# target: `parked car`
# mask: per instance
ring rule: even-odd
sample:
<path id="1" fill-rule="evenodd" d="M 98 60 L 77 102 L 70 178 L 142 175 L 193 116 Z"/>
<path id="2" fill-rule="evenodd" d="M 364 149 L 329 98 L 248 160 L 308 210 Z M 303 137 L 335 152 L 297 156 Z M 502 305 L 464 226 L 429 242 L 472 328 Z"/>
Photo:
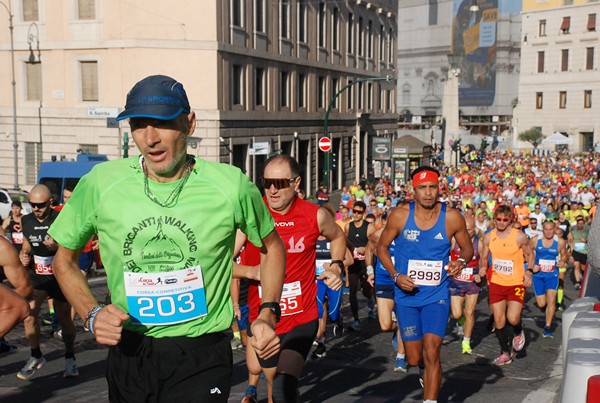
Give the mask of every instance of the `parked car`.
<path id="1" fill-rule="evenodd" d="M 0 188 L 0 215 L 2 219 L 3 219 L 9 216 L 11 212 L 12 202 L 16 200 L 21 202 L 22 206 L 23 214 L 27 214 L 33 212 L 29 203 L 29 196 L 26 191 L 20 190 Z"/>

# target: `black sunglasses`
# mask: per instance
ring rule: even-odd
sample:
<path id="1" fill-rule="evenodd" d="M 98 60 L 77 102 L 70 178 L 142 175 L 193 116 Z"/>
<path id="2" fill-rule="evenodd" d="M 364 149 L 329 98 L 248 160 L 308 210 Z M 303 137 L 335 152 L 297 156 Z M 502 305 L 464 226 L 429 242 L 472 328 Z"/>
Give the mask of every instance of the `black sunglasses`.
<path id="1" fill-rule="evenodd" d="M 36 203 L 32 202 L 28 203 L 30 204 L 32 208 L 39 208 L 39 209 L 43 208 L 47 206 L 49 202 L 49 199 L 48 201 L 40 203 Z"/>
<path id="2" fill-rule="evenodd" d="M 272 186 L 273 186 L 278 190 L 286 188 L 290 186 L 298 177 L 290 178 L 289 179 L 283 178 L 264 178 L 264 176 L 261 180 L 264 189 L 268 189 Z"/>

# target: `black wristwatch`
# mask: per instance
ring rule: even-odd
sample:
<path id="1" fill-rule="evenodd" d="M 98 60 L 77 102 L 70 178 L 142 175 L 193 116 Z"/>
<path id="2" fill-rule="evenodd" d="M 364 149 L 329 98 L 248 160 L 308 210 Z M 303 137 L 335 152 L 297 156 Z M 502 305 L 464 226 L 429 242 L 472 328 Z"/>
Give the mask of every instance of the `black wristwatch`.
<path id="1" fill-rule="evenodd" d="M 342 260 L 332 260 L 329 265 L 336 264 L 340 267 L 343 272 L 344 270 L 344 264 Z"/>
<path id="2" fill-rule="evenodd" d="M 259 313 L 264 309 L 268 309 L 274 314 L 276 318 L 276 322 L 279 322 L 281 317 L 281 308 L 278 302 L 265 302 L 260 305 L 259 309 Z"/>

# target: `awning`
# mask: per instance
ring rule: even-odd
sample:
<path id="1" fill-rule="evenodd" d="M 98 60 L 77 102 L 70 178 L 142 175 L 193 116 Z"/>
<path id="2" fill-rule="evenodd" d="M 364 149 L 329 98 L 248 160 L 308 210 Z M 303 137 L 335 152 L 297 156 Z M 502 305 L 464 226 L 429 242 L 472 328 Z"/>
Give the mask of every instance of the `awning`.
<path id="1" fill-rule="evenodd" d="M 596 29 L 596 14 L 589 14 L 588 18 L 587 29 L 589 31 L 595 31 Z"/>
<path id="2" fill-rule="evenodd" d="M 560 28 L 563 31 L 568 31 L 570 28 L 570 17 L 563 17 L 563 21 Z"/>

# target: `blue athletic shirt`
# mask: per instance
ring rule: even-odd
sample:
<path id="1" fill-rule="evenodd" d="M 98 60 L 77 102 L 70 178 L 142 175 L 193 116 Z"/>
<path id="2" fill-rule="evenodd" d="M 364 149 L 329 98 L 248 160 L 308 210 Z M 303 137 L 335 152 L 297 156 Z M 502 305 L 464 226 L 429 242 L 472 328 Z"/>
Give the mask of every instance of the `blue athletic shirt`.
<path id="1" fill-rule="evenodd" d="M 540 269 L 534 276 L 539 277 L 550 278 L 558 276 L 557 258 L 559 254 L 558 238 L 555 234 L 552 245 L 548 248 L 543 247 L 542 239 L 537 240 L 535 252 L 536 255 L 535 260 L 535 265 L 539 265 Z"/>
<path id="2" fill-rule="evenodd" d="M 449 261 L 449 254 L 451 247 L 451 243 L 447 236 L 446 225 L 446 203 L 441 203 L 440 214 L 437 221 L 433 227 L 427 230 L 421 230 L 415 223 L 414 216 L 415 202 L 411 202 L 409 215 L 406 223 L 401 233 L 395 240 L 395 249 L 394 253 L 396 270 L 401 274 L 410 275 L 413 280 L 420 281 L 439 282 L 439 285 L 418 285 L 418 288 L 409 293 L 405 292 L 400 287 L 396 288 L 395 299 L 397 305 L 416 307 L 430 304 L 449 299 L 449 285 L 448 276 L 445 268 Z M 411 274 L 409 274 L 409 264 L 412 260 Z"/>
<path id="3" fill-rule="evenodd" d="M 384 268 L 379 259 L 376 260 L 375 277 L 375 285 L 395 285 L 393 280 L 386 269 Z M 395 243 L 393 240 L 389 247 L 390 256 L 392 257 L 392 262 L 395 263 Z"/>

